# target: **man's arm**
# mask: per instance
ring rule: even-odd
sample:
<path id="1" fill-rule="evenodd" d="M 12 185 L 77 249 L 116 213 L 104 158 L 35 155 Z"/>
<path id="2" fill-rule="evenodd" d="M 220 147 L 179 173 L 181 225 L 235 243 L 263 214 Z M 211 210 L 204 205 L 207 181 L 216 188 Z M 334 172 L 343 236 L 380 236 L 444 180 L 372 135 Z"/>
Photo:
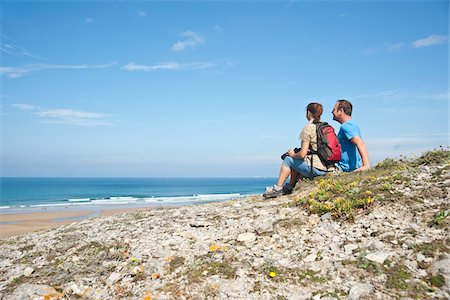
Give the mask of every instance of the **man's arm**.
<path id="1" fill-rule="evenodd" d="M 354 171 L 365 171 L 370 169 L 370 165 L 368 151 L 366 146 L 364 142 L 359 136 L 355 136 L 350 140 L 357 148 L 360 155 L 362 159 L 362 166 L 359 168 Z"/>

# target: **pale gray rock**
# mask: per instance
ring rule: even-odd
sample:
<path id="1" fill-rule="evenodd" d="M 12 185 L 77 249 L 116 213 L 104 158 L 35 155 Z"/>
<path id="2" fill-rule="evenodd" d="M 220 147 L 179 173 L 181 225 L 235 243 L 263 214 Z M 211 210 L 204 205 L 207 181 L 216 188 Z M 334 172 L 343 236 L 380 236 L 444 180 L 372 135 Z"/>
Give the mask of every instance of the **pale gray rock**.
<path id="1" fill-rule="evenodd" d="M 365 258 L 371 261 L 376 262 L 382 264 L 383 264 L 385 260 L 389 257 L 389 253 L 381 252 L 373 252 L 375 253 L 370 253 L 365 256 Z"/>
<path id="2" fill-rule="evenodd" d="M 291 290 L 287 296 L 287 299 L 290 300 L 304 300 L 311 299 L 313 295 L 312 296 L 312 292 L 302 289 L 300 290 Z"/>
<path id="3" fill-rule="evenodd" d="M 353 300 L 364 299 L 370 295 L 371 295 L 373 290 L 373 286 L 371 284 L 365 283 L 357 283 L 351 287 L 347 300 Z"/>
<path id="4" fill-rule="evenodd" d="M 267 219 L 263 221 L 258 225 L 257 224 L 256 231 L 259 234 L 267 233 L 270 233 L 274 231 L 273 223 L 274 223 L 273 219 Z"/>
<path id="5" fill-rule="evenodd" d="M 351 255 L 354 250 L 358 249 L 358 245 L 356 244 L 348 244 L 344 246 L 344 250 L 347 255 Z"/>
<path id="6" fill-rule="evenodd" d="M 307 256 L 302 260 L 305 262 L 314 262 L 316 260 L 317 256 L 317 255 L 318 254 L 315 253 L 311 254 Z"/>
<path id="7" fill-rule="evenodd" d="M 316 225 L 321 221 L 319 216 L 317 214 L 313 214 L 311 215 L 310 215 L 308 219 L 308 223 L 311 225 Z"/>
<path id="8" fill-rule="evenodd" d="M 332 218 L 331 213 L 329 212 L 321 216 L 321 220 L 323 221 L 327 220 L 331 220 Z"/>
<path id="9" fill-rule="evenodd" d="M 450 275 L 450 259 L 443 259 L 445 260 L 440 260 L 435 262 L 432 267 L 431 270 L 434 275 L 441 274 Z"/>
<path id="10" fill-rule="evenodd" d="M 108 286 L 112 286 L 113 285 L 122 278 L 122 274 L 114 272 L 114 273 L 111 274 L 106 281 L 106 283 Z"/>
<path id="11" fill-rule="evenodd" d="M 24 273 L 23 275 L 27 277 L 31 276 L 31 275 L 34 271 L 34 269 L 30 267 L 26 267 L 28 268 L 25 268 Z"/>
<path id="12" fill-rule="evenodd" d="M 57 295 L 57 291 L 53 287 L 46 285 L 30 284 L 26 283 L 18 286 L 10 296 L 4 297 L 4 300 L 20 300 L 39 299 L 43 299 L 45 295 Z"/>
<path id="13" fill-rule="evenodd" d="M 247 232 L 245 233 L 239 234 L 238 238 L 237 236 L 237 241 L 242 242 L 252 242 L 256 240 L 256 236 L 255 233 L 251 232 Z"/>

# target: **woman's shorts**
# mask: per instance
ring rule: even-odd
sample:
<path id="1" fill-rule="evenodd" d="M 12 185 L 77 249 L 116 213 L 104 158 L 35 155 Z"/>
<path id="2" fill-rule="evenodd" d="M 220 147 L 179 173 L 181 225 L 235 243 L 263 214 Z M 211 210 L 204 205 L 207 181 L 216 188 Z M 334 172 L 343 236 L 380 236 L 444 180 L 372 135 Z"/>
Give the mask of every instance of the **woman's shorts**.
<path id="1" fill-rule="evenodd" d="M 289 168 L 291 168 L 295 170 L 301 174 L 306 177 L 308 177 L 325 176 L 326 172 L 322 170 L 318 169 L 314 167 L 312 169 L 312 176 L 311 175 L 311 166 L 307 164 L 307 162 L 303 159 L 295 159 L 287 155 L 283 161 L 283 165 Z"/>

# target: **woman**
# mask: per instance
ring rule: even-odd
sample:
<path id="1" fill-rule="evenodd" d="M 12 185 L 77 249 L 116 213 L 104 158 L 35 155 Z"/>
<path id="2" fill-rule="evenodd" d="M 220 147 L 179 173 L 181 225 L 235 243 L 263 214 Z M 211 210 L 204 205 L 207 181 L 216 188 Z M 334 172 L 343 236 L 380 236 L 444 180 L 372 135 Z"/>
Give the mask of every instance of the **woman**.
<path id="1" fill-rule="evenodd" d="M 321 104 L 317 103 L 309 103 L 306 108 L 306 117 L 309 122 L 302 130 L 300 135 L 301 145 L 301 150 L 295 153 L 293 149 L 289 149 L 281 167 L 278 182 L 272 187 L 267 187 L 266 192 L 262 195 L 266 198 L 274 198 L 280 195 L 291 193 L 298 179 L 299 175 L 303 177 L 312 178 L 318 176 L 324 176 L 328 170 L 322 163 L 319 157 L 316 154 L 312 155 L 307 153 L 311 145 L 312 150 L 317 151 L 317 143 L 316 124 L 320 122 L 320 118 L 323 112 L 323 108 Z M 290 184 L 283 187 L 283 185 L 289 176 L 291 176 Z M 313 169 L 311 169 L 311 157 Z"/>

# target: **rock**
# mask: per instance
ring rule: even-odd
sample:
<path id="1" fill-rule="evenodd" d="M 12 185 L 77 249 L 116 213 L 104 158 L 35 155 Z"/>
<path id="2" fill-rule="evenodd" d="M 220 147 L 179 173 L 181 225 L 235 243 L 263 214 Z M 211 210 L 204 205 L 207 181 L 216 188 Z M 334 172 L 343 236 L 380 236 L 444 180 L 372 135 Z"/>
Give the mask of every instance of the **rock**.
<path id="1" fill-rule="evenodd" d="M 388 253 L 380 252 L 373 252 L 375 253 L 370 253 L 365 256 L 365 258 L 371 261 L 376 262 L 382 264 L 383 264 L 385 260 L 389 257 L 389 255 Z"/>
<path id="2" fill-rule="evenodd" d="M 58 293 L 53 287 L 45 285 L 31 284 L 26 283 L 18 286 L 11 295 L 3 298 L 5 300 L 31 299 L 40 299 L 47 294 L 47 299 L 58 299 L 62 297 L 62 294 Z"/>
<path id="3" fill-rule="evenodd" d="M 251 232 L 247 232 L 245 233 L 239 234 L 237 241 L 242 242 L 252 242 L 256 240 L 256 236 L 255 233 Z"/>
<path id="4" fill-rule="evenodd" d="M 209 222 L 203 221 L 192 221 L 189 225 L 192 227 L 196 228 L 199 227 L 206 227 L 213 226 L 213 224 Z"/>
<path id="5" fill-rule="evenodd" d="M 318 255 L 314 253 L 309 255 L 302 260 L 305 262 L 314 262 L 316 260 L 317 256 Z"/>
<path id="6" fill-rule="evenodd" d="M 320 218 L 317 214 L 313 214 L 311 215 L 310 215 L 308 219 L 308 223 L 311 225 L 316 225 L 320 222 Z"/>
<path id="7" fill-rule="evenodd" d="M 351 287 L 347 300 L 353 300 L 364 299 L 370 295 L 371 295 L 373 290 L 373 286 L 371 284 L 365 283 L 357 283 Z"/>
<path id="8" fill-rule="evenodd" d="M 419 262 L 420 262 L 424 261 L 426 257 L 422 254 L 420 253 L 419 252 L 416 256 L 416 260 Z"/>
<path id="9" fill-rule="evenodd" d="M 30 267 L 27 267 L 24 271 L 24 276 L 28 277 L 31 276 L 31 275 L 34 271 L 34 269 Z"/>
<path id="10" fill-rule="evenodd" d="M 188 232 L 182 232 L 178 234 L 180 235 L 178 236 L 184 237 L 190 239 L 194 239 L 195 237 L 192 233 Z"/>
<path id="11" fill-rule="evenodd" d="M 108 278 L 106 281 L 106 283 L 109 287 L 110 286 L 114 285 L 117 281 L 121 279 L 122 275 L 119 273 L 112 273 Z"/>
<path id="12" fill-rule="evenodd" d="M 374 250 L 379 250 L 386 249 L 386 245 L 382 242 L 378 240 L 376 240 L 369 242 L 369 246 L 368 244 L 369 249 Z"/>
<path id="13" fill-rule="evenodd" d="M 305 291 L 304 289 L 302 290 L 290 290 L 288 295 L 287 298 L 289 300 L 304 300 L 311 299 L 313 296 L 311 292 L 309 291 Z M 271 298 L 273 297 L 268 297 Z"/>
<path id="14" fill-rule="evenodd" d="M 273 232 L 274 231 L 273 224 L 274 223 L 272 219 L 266 219 L 266 220 L 262 222 L 257 226 L 256 231 L 258 234 L 269 233 Z"/>
<path id="15" fill-rule="evenodd" d="M 323 221 L 327 220 L 331 220 L 332 218 L 331 213 L 329 212 L 321 216 L 321 220 Z"/>
<path id="16" fill-rule="evenodd" d="M 81 288 L 74 282 L 70 283 L 69 283 L 67 287 L 63 290 L 67 293 L 70 294 L 74 294 L 78 296 L 83 296 L 83 294 L 85 290 L 85 288 Z"/>
<path id="17" fill-rule="evenodd" d="M 446 275 L 450 275 L 450 259 L 443 259 L 445 260 L 440 260 L 435 262 L 432 267 L 431 270 L 432 274 L 435 275 L 441 274 Z"/>
<path id="18" fill-rule="evenodd" d="M 358 249 L 358 245 L 354 244 L 348 244 L 344 246 L 344 250 L 347 255 L 351 255 L 353 251 L 354 250 Z"/>

